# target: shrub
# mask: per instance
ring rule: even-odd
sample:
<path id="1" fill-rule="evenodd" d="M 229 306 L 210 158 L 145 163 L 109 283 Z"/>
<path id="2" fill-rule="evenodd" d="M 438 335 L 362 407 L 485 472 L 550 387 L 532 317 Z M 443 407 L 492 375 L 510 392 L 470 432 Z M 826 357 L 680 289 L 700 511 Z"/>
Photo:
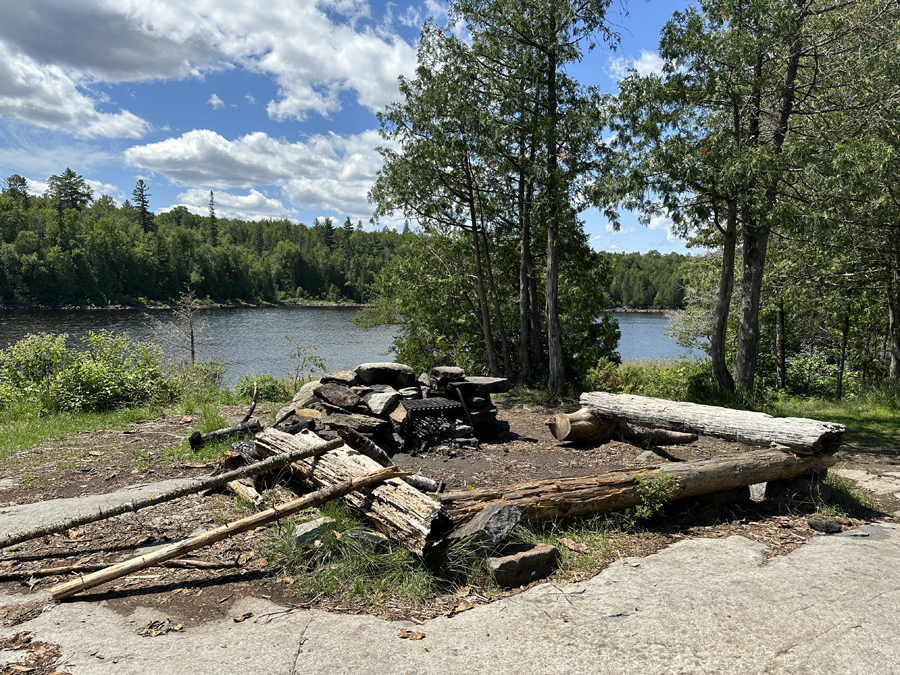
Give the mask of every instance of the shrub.
<path id="1" fill-rule="evenodd" d="M 248 374 L 240 377 L 234 387 L 234 391 L 237 397 L 241 399 L 250 399 L 253 394 L 254 382 L 257 386 L 258 399 L 270 401 L 283 401 L 289 398 L 288 389 L 282 381 L 270 374 L 265 373 L 257 376 Z"/>
<path id="2" fill-rule="evenodd" d="M 28 401 L 37 409 L 44 411 L 81 410 L 101 411 L 127 405 L 135 405 L 169 398 L 174 392 L 161 367 L 162 351 L 158 346 L 107 331 L 91 332 L 80 341 L 81 349 L 67 348 L 67 335 L 29 335 L 0 354 L 0 405 L 7 406 L 14 401 Z"/>

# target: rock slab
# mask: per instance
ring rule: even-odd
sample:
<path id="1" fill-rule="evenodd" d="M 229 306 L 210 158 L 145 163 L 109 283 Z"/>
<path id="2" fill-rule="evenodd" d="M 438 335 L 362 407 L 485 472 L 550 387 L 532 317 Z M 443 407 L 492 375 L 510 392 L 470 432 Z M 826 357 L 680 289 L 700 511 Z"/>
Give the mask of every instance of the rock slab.
<path id="1" fill-rule="evenodd" d="M 409 366 L 401 363 L 365 363 L 357 367 L 355 371 L 360 382 L 367 385 L 378 384 L 387 384 L 398 390 L 415 385 L 416 379 L 414 370 Z"/>
<path id="2" fill-rule="evenodd" d="M 515 505 L 491 504 L 478 513 L 474 518 L 458 527 L 447 538 L 451 540 L 461 540 L 471 537 L 493 548 L 503 542 L 512 532 L 521 519 L 521 511 Z"/>
<path id="3" fill-rule="evenodd" d="M 505 587 L 515 587 L 525 585 L 535 580 L 543 578 L 549 575 L 555 570 L 560 553 L 556 547 L 546 544 L 514 544 L 504 547 L 498 557 L 492 557 L 488 559 L 489 568 L 498 584 Z"/>

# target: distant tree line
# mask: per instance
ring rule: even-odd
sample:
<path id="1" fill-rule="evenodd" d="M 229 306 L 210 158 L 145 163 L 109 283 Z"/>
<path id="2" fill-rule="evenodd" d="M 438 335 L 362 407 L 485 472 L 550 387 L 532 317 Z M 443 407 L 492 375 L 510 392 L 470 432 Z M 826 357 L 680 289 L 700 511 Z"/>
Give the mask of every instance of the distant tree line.
<path id="1" fill-rule="evenodd" d="M 677 253 L 661 254 L 655 249 L 645 254 L 637 253 L 619 253 L 610 255 L 613 262 L 611 280 L 606 292 L 608 306 L 618 308 L 647 309 L 683 309 L 685 304 L 685 290 L 680 270 L 683 263 L 689 260 L 689 256 Z"/>
<path id="2" fill-rule="evenodd" d="M 49 178 L 45 195 L 30 195 L 25 179 L 17 173 L 0 182 L 0 304 L 133 304 L 174 301 L 188 284 L 198 297 L 218 301 L 266 302 L 297 298 L 337 301 L 367 301 L 374 276 L 413 233 L 387 230 L 367 232 L 348 218 L 341 226 L 326 217 L 309 226 L 285 219 L 253 221 L 216 217 L 214 195 L 210 193 L 209 216 L 199 216 L 181 205 L 159 215 L 150 210 L 150 187 L 140 179 L 131 196 L 120 207 L 108 194 L 95 199 L 89 184 L 71 168 Z"/>

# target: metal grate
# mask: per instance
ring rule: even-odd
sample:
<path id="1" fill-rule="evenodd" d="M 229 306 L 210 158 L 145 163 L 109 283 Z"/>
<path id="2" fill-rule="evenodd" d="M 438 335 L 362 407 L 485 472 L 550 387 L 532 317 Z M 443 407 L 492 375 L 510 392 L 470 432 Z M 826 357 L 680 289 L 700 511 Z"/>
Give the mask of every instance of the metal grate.
<path id="1" fill-rule="evenodd" d="M 448 420 L 464 419 L 464 409 L 461 403 L 444 398 L 429 398 L 425 399 L 401 400 L 401 405 L 409 412 L 405 427 L 406 433 L 421 437 L 427 435 L 429 430 L 424 422 L 430 419 L 444 418 Z"/>

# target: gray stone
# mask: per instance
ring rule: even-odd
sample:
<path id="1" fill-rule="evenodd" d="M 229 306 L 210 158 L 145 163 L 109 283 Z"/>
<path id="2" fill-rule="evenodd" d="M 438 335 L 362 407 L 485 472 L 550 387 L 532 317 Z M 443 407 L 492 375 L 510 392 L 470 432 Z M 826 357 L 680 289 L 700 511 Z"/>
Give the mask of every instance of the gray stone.
<path id="1" fill-rule="evenodd" d="M 421 399 L 421 393 L 418 387 L 408 387 L 399 390 L 399 394 L 403 399 L 410 400 Z"/>
<path id="2" fill-rule="evenodd" d="M 361 398 L 348 387 L 340 384 L 322 384 L 314 390 L 315 395 L 321 400 L 334 406 L 350 411 L 360 403 Z"/>
<path id="3" fill-rule="evenodd" d="M 361 398 L 361 399 L 366 400 L 365 397 L 373 393 L 374 389 L 369 386 L 358 386 L 360 385 L 351 387 L 351 390 Z"/>
<path id="4" fill-rule="evenodd" d="M 329 384 L 331 383 L 343 385 L 347 387 L 352 387 L 358 384 L 358 378 L 356 372 L 352 370 L 343 370 L 332 373 L 323 376 L 319 381 L 323 384 Z"/>
<path id="5" fill-rule="evenodd" d="M 490 394 L 508 392 L 510 388 L 509 380 L 505 378 L 483 377 L 467 377 L 466 379 L 458 382 L 452 382 L 448 384 L 448 389 L 462 391 L 464 398 L 469 399 L 475 397 L 480 397 L 489 398 Z"/>
<path id="6" fill-rule="evenodd" d="M 316 401 L 314 390 L 322 383 L 317 379 L 304 384 L 292 399 L 291 403 L 293 408 L 304 408 Z"/>
<path id="7" fill-rule="evenodd" d="M 490 504 L 483 509 L 470 520 L 456 528 L 446 539 L 458 541 L 468 538 L 472 538 L 491 547 L 495 547 L 504 541 L 512 532 L 521 519 L 521 510 L 514 506 L 509 504 Z"/>
<path id="8" fill-rule="evenodd" d="M 351 414 L 329 413 L 321 418 L 320 424 L 325 426 L 343 429 L 351 428 L 361 433 L 373 433 L 376 429 L 388 423 L 385 420 L 375 417 L 357 414 Z M 317 424 L 317 429 L 319 428 L 319 424 Z"/>
<path id="9" fill-rule="evenodd" d="M 467 403 L 473 407 L 481 407 L 486 406 L 490 404 L 490 399 L 488 398 L 477 396 L 470 399 Z"/>
<path id="10" fill-rule="evenodd" d="M 842 531 L 842 526 L 837 522 L 832 520 L 826 519 L 808 518 L 807 523 L 814 530 L 828 534 L 835 534 Z"/>
<path id="11" fill-rule="evenodd" d="M 896 498 L 900 499 L 900 479 L 886 472 L 882 477 L 864 470 L 842 469 L 831 469 L 833 473 L 841 477 L 854 482 L 860 487 L 877 494 L 893 494 Z"/>
<path id="12" fill-rule="evenodd" d="M 461 438 L 470 437 L 474 432 L 474 428 L 468 425 L 461 424 L 457 424 L 453 430 L 450 435 L 451 438 Z"/>
<path id="13" fill-rule="evenodd" d="M 323 516 L 300 524 L 295 528 L 292 535 L 293 541 L 293 545 L 297 547 L 313 543 L 327 532 L 331 530 L 336 522 L 334 518 Z"/>
<path id="14" fill-rule="evenodd" d="M 765 499 L 766 483 L 758 483 L 750 486 L 751 495 L 751 499 L 755 501 L 761 501 Z"/>
<path id="15" fill-rule="evenodd" d="M 498 584 L 505 587 L 515 587 L 525 585 L 535 580 L 543 578 L 549 575 L 555 570 L 560 553 L 556 547 L 546 544 L 514 544 L 504 547 L 499 556 L 488 558 L 488 566 Z"/>
<path id="16" fill-rule="evenodd" d="M 401 398 L 399 392 L 387 392 L 383 393 L 374 393 L 368 397 L 367 404 L 372 413 L 377 416 L 381 416 L 397 401 Z"/>
<path id="17" fill-rule="evenodd" d="M 459 381 L 465 378 L 465 373 L 462 368 L 450 366 L 438 366 L 431 369 L 431 377 L 440 382 L 444 382 Z"/>
<path id="18" fill-rule="evenodd" d="M 411 367 L 403 364 L 386 363 L 365 363 L 357 367 L 355 371 L 361 383 L 369 385 L 376 384 L 386 384 L 398 389 L 414 386 L 416 379 L 415 372 Z"/>
<path id="19" fill-rule="evenodd" d="M 646 463 L 666 463 L 669 461 L 652 451 L 649 450 L 642 452 L 635 457 L 635 462 Z"/>

